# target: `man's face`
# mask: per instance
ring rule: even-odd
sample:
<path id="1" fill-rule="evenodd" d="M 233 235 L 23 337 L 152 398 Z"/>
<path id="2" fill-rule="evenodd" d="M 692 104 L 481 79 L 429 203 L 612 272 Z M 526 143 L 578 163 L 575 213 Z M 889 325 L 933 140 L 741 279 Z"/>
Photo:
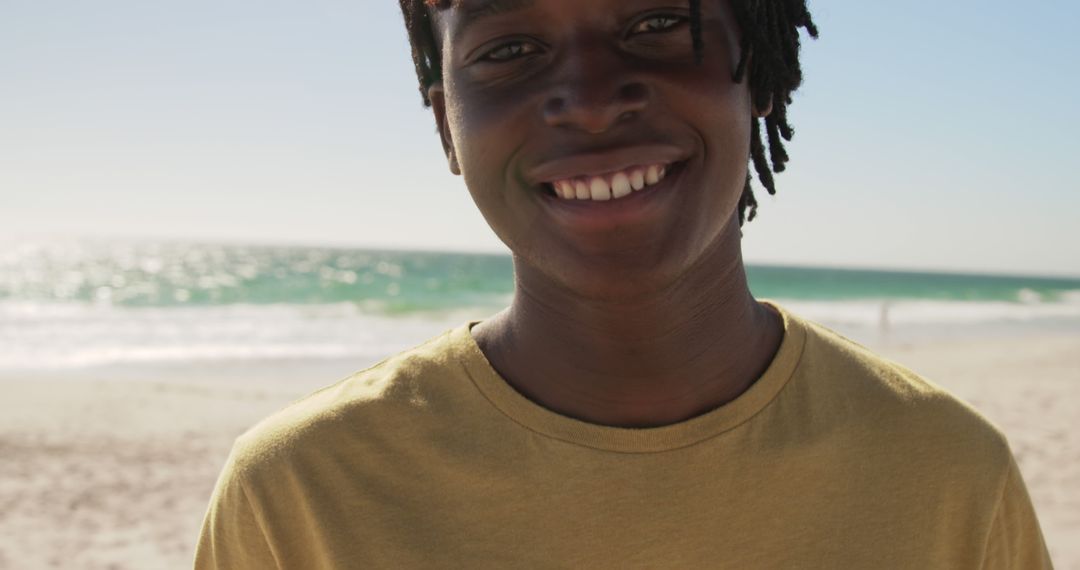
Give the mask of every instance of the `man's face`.
<path id="1" fill-rule="evenodd" d="M 709 252 L 738 237 L 736 211 L 745 180 L 753 109 L 747 83 L 735 84 L 731 78 L 739 57 L 738 27 L 726 0 L 704 0 L 702 8 L 703 59 L 697 64 L 691 38 L 687 0 L 464 0 L 437 14 L 435 27 L 442 46 L 443 82 L 431 88 L 433 107 L 453 171 L 462 174 L 475 202 L 493 229 L 514 253 L 519 274 L 536 275 L 587 296 L 630 295 L 670 285 Z"/>

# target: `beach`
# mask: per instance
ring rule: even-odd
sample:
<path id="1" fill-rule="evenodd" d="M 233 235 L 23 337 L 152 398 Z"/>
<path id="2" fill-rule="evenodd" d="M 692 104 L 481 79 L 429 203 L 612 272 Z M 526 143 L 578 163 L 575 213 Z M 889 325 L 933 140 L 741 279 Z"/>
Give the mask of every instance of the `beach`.
<path id="1" fill-rule="evenodd" d="M 305 395 L 464 322 L 484 318 L 506 305 L 514 290 L 512 259 L 499 255 L 389 251 L 342 248 L 170 242 L 82 242 L 28 242 L 0 251 L 0 569 L 188 569 L 210 495 L 234 439 L 262 418 Z M 1080 436 L 1073 427 L 1080 410 L 1080 279 L 749 265 L 747 278 L 756 297 L 774 300 L 794 313 L 829 327 L 917 371 L 975 406 L 1007 434 L 1028 484 L 1057 568 L 1080 568 L 1080 548 L 1071 539 L 1080 533 Z"/>
<path id="2" fill-rule="evenodd" d="M 73 371 L 0 372 L 0 568 L 169 569 L 190 567 L 196 539 L 211 490 L 234 438 L 261 418 L 318 387 L 333 382 L 368 364 L 347 358 L 325 359 L 257 360 L 187 364 L 123 365 Z M 1080 335 L 1024 332 L 1013 336 L 1003 334 L 977 339 L 877 340 L 871 347 L 919 372 L 975 406 L 1005 432 L 1020 463 L 1057 569 L 1080 569 L 1080 492 L 1080 435 L 1074 428 L 1080 407 Z"/>

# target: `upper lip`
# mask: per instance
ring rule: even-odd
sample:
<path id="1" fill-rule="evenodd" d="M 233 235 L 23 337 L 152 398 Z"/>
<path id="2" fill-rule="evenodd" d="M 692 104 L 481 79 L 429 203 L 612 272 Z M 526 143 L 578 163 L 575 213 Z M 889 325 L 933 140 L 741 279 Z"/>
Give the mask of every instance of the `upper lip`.
<path id="1" fill-rule="evenodd" d="M 656 164 L 668 164 L 684 160 L 688 155 L 682 148 L 668 144 L 647 144 L 599 150 L 589 150 L 567 154 L 548 159 L 527 170 L 526 176 L 534 185 L 577 177 L 602 175 L 636 166 L 646 166 Z"/>

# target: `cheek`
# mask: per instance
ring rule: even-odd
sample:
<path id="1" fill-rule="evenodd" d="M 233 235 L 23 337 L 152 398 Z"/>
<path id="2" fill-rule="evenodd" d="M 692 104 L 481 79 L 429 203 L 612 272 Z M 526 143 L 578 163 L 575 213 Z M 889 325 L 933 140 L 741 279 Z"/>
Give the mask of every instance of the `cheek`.
<path id="1" fill-rule="evenodd" d="M 725 196 L 725 202 L 737 202 L 744 186 L 749 157 L 752 123 L 751 100 L 749 90 L 745 83 L 739 84 L 730 79 L 730 68 L 722 61 L 719 65 L 702 64 L 707 68 L 696 73 L 689 73 L 670 84 L 675 102 L 671 111 L 678 114 L 684 123 L 692 126 L 701 140 L 703 167 L 701 184 L 714 191 L 709 194 Z"/>
<path id="2" fill-rule="evenodd" d="M 749 154 L 753 111 L 752 100 L 747 80 L 737 84 L 732 78 L 741 58 L 738 30 L 733 27 L 735 19 L 729 3 L 723 0 L 717 8 L 724 17 L 707 19 L 703 24 L 705 47 L 705 55 L 702 65 L 707 71 L 694 77 L 687 77 L 685 81 L 696 84 L 694 91 L 703 97 L 699 102 L 708 113 L 704 117 L 708 126 L 704 136 L 710 158 L 721 171 L 712 173 L 721 179 L 737 182 L 740 194 L 743 186 Z"/>
<path id="3" fill-rule="evenodd" d="M 512 168 L 514 155 L 529 136 L 529 114 L 528 93 L 500 92 L 498 98 L 491 95 L 495 90 L 482 90 L 447 81 L 447 96 L 449 101 L 453 101 L 453 112 L 448 115 L 455 151 L 465 182 L 479 205 L 494 201 L 502 201 L 504 192 L 516 188 L 515 178 L 518 174 Z"/>
<path id="4" fill-rule="evenodd" d="M 486 91 L 447 81 L 447 98 L 452 104 L 453 113 L 448 113 L 449 126 L 453 137 L 455 154 L 466 186 L 476 206 L 491 228 L 502 241 L 515 250 L 519 247 L 512 243 L 522 227 L 532 226 L 534 213 L 529 210 L 527 201 L 511 194 L 529 192 L 514 165 L 516 156 L 530 134 L 529 105 L 521 103 L 527 100 L 528 94 L 510 94 L 496 98 Z"/>

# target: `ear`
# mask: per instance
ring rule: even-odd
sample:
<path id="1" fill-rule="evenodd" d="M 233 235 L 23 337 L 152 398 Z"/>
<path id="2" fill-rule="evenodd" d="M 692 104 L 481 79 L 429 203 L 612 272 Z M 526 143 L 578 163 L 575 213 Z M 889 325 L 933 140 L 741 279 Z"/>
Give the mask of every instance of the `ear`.
<path id="1" fill-rule="evenodd" d="M 771 98 L 763 105 L 759 105 L 753 92 L 751 90 L 751 113 L 754 118 L 764 118 L 771 114 L 773 107 L 773 102 Z M 752 49 L 748 48 L 743 74 L 741 81 L 748 83 L 750 82 L 750 77 L 753 66 L 754 53 Z"/>
<path id="2" fill-rule="evenodd" d="M 460 175 L 461 171 L 460 166 L 457 160 L 451 133 L 448 123 L 445 94 L 441 81 L 433 84 L 428 88 L 427 94 L 434 114 L 442 145 L 447 158 L 449 167 L 451 172 L 456 175 Z"/>
<path id="3" fill-rule="evenodd" d="M 766 105 L 762 108 L 757 105 L 758 104 L 753 104 L 753 109 L 752 113 L 754 118 L 764 118 L 768 116 L 772 112 L 773 108 L 773 102 L 770 98 Z"/>

